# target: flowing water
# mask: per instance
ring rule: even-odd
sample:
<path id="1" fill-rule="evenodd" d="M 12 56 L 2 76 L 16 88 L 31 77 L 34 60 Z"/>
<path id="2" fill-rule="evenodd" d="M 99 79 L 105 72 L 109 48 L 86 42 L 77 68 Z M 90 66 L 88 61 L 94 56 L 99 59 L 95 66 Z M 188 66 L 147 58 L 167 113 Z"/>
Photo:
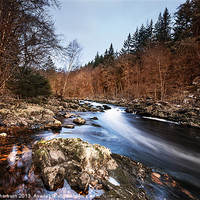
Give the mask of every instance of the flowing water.
<path id="1" fill-rule="evenodd" d="M 30 179 L 34 177 L 28 171 L 31 165 L 31 147 L 34 142 L 43 139 L 61 138 L 80 138 L 91 143 L 96 143 L 110 148 L 112 152 L 127 156 L 152 168 L 154 172 L 167 173 L 177 182 L 168 187 L 163 184 L 152 185 L 149 191 L 150 196 L 154 196 L 155 199 L 200 199 L 200 136 L 200 130 L 179 125 L 179 124 L 153 118 L 146 118 L 130 113 L 125 113 L 124 108 L 111 105 L 111 109 L 104 112 L 92 113 L 91 112 L 77 113 L 88 121 L 85 126 L 77 126 L 73 129 L 69 129 L 63 128 L 59 133 L 48 131 L 40 132 L 33 134 L 22 134 L 19 136 L 1 139 L 0 156 L 1 180 L 2 185 L 1 190 L 4 194 L 31 194 L 31 198 L 35 194 L 42 194 L 49 195 L 53 198 L 56 195 L 63 194 L 67 197 L 73 199 L 90 199 L 96 195 L 101 194 L 101 191 L 89 191 L 89 195 L 81 196 L 74 191 L 70 189 L 69 185 L 65 182 L 64 187 L 54 192 L 43 190 L 34 183 L 35 179 L 31 182 Z M 65 124 L 72 123 L 73 119 L 65 119 Z M 35 196 L 34 199 L 42 199 L 41 196 Z M 98 117 L 98 120 L 91 120 L 94 116 Z M 95 106 L 102 105 L 97 103 L 91 103 Z M 17 159 L 17 166 L 17 171 L 15 164 Z"/>

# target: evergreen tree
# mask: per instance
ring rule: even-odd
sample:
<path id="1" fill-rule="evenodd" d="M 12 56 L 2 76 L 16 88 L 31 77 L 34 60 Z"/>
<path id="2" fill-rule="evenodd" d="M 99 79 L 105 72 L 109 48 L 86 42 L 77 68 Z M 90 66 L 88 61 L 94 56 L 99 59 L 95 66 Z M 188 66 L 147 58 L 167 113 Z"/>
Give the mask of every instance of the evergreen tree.
<path id="1" fill-rule="evenodd" d="M 96 56 L 95 57 L 93 66 L 96 67 L 99 65 L 100 61 L 99 53 L 97 52 Z"/>
<path id="2" fill-rule="evenodd" d="M 43 96 L 47 97 L 51 95 L 51 89 L 50 85 L 48 81 L 45 77 L 40 75 L 39 73 L 34 71 L 30 68 L 26 67 L 21 67 L 14 75 L 13 80 L 8 83 L 8 88 L 16 95 L 18 95 L 23 98 L 30 98 L 39 96 Z"/>
<path id="3" fill-rule="evenodd" d="M 99 62 L 100 64 L 104 62 L 104 56 L 102 54 L 99 58 Z"/>
<path id="4" fill-rule="evenodd" d="M 200 36 L 200 1 L 198 0 L 192 0 L 191 3 L 191 7 L 192 19 L 191 30 L 193 34 L 193 37 L 197 37 Z"/>
<path id="5" fill-rule="evenodd" d="M 127 38 L 124 42 L 123 47 L 121 50 L 120 54 L 130 54 L 131 52 L 131 41 L 132 43 L 131 39 L 132 40 L 131 36 L 130 32 Z"/>
<path id="6" fill-rule="evenodd" d="M 137 53 L 139 50 L 139 32 L 138 27 L 137 27 L 135 32 L 132 37 L 131 42 L 131 52 L 129 53 L 133 54 Z"/>
<path id="7" fill-rule="evenodd" d="M 112 43 L 110 44 L 112 45 L 110 45 L 108 53 L 109 59 L 114 60 L 114 49 Z"/>
<path id="8" fill-rule="evenodd" d="M 53 71 L 55 72 L 56 70 L 55 64 L 54 63 L 50 56 L 48 56 L 47 63 L 46 61 L 45 65 L 42 66 L 42 69 L 48 72 Z"/>
<path id="9" fill-rule="evenodd" d="M 200 1 L 196 0 L 188 0 L 183 4 L 181 4 L 178 8 L 177 12 L 175 14 L 175 18 L 174 37 L 174 41 L 181 40 L 190 37 L 195 37 L 200 36 Z"/>
<path id="10" fill-rule="evenodd" d="M 191 14 L 192 16 L 191 10 L 191 6 L 189 0 L 187 0 L 186 3 L 180 5 L 178 8 L 177 12 L 175 14 L 175 18 L 174 35 L 174 41 L 180 40 L 191 36 L 191 31 L 190 33 L 191 25 Z"/>
<path id="11" fill-rule="evenodd" d="M 142 24 L 139 30 L 139 40 L 138 38 L 139 46 L 139 51 L 142 51 L 144 47 L 146 44 L 147 38 L 147 34 L 146 29 L 143 24 Z"/>
<path id="12" fill-rule="evenodd" d="M 169 13 L 167 8 L 166 8 L 163 14 L 163 16 L 160 12 L 157 23 L 155 25 L 155 33 L 156 41 L 164 43 L 170 41 L 171 39 L 171 17 Z"/>
<path id="13" fill-rule="evenodd" d="M 166 8 L 163 14 L 162 33 L 162 39 L 165 43 L 166 42 L 171 40 L 171 15 L 169 13 L 168 9 Z"/>
<path id="14" fill-rule="evenodd" d="M 155 38 L 156 41 L 162 41 L 162 26 L 163 20 L 162 15 L 163 14 L 159 13 L 158 21 L 156 22 L 154 30 Z"/>
<path id="15" fill-rule="evenodd" d="M 109 54 L 107 48 L 104 54 L 104 60 L 107 60 L 109 58 Z"/>
<path id="16" fill-rule="evenodd" d="M 154 31 L 153 26 L 153 21 L 151 18 L 150 23 L 147 21 L 146 30 L 147 38 L 148 42 L 152 42 L 153 36 L 153 29 Z"/>
<path id="17" fill-rule="evenodd" d="M 94 61 L 91 63 L 93 65 L 93 67 L 97 67 L 100 64 L 104 62 L 104 56 L 102 55 L 99 56 L 99 53 L 97 52 L 96 56 L 95 57 Z M 106 54 L 108 54 L 107 51 Z M 108 56 L 108 55 L 107 56 Z"/>

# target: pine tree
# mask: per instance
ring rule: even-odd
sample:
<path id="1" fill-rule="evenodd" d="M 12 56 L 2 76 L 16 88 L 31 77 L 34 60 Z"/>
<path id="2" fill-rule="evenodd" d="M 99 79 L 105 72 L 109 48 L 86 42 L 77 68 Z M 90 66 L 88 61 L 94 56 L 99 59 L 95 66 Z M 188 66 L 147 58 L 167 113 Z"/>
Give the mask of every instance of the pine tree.
<path id="1" fill-rule="evenodd" d="M 121 55 L 126 54 L 130 54 L 131 52 L 131 35 L 130 32 L 127 38 L 124 42 L 123 47 L 120 52 L 120 54 L 123 54 Z"/>
<path id="2" fill-rule="evenodd" d="M 112 45 L 110 45 L 108 53 L 109 59 L 114 60 L 114 49 L 112 43 L 110 44 Z"/>
<path id="3" fill-rule="evenodd" d="M 46 71 L 50 71 L 48 72 L 52 71 L 56 71 L 56 68 L 54 63 L 50 56 L 48 56 L 47 63 L 46 61 L 45 65 L 42 66 L 42 69 Z"/>
<path id="4" fill-rule="evenodd" d="M 109 54 L 107 48 L 104 54 L 104 60 L 107 60 L 109 58 Z"/>
<path id="5" fill-rule="evenodd" d="M 139 50 L 142 51 L 144 47 L 145 45 L 146 47 L 147 35 L 146 28 L 145 28 L 143 24 L 142 24 L 139 30 Z"/>
<path id="6" fill-rule="evenodd" d="M 163 43 L 167 42 L 171 40 L 171 17 L 169 13 L 167 8 L 166 8 L 163 14 L 163 16 L 160 12 L 157 23 L 155 25 L 155 33 L 154 31 L 155 35 L 156 41 Z"/>
<path id="7" fill-rule="evenodd" d="M 200 36 L 200 1 L 198 0 L 192 0 L 191 3 L 191 7 L 192 19 L 191 30 L 193 34 L 193 37 L 197 37 Z"/>
<path id="8" fill-rule="evenodd" d="M 153 30 L 154 32 L 153 25 L 153 21 L 151 18 L 150 23 L 147 21 L 146 30 L 147 38 L 148 42 L 152 42 L 153 36 Z"/>
<path id="9" fill-rule="evenodd" d="M 169 13 L 168 9 L 166 8 L 163 14 L 162 27 L 162 39 L 165 43 L 166 42 L 171 40 L 171 15 Z"/>
<path id="10" fill-rule="evenodd" d="M 196 0 L 188 0 L 183 4 L 181 4 L 178 8 L 177 12 L 175 14 L 175 18 L 174 37 L 174 41 L 181 40 L 190 37 L 195 37 L 200 36 L 200 1 Z"/>
<path id="11" fill-rule="evenodd" d="M 158 21 L 156 22 L 154 30 L 155 38 L 156 41 L 162 41 L 162 26 L 163 20 L 162 15 L 163 14 L 159 13 Z"/>
<path id="12" fill-rule="evenodd" d="M 96 67 L 99 65 L 100 61 L 99 53 L 97 52 L 96 56 L 95 57 L 93 66 Z"/>
<path id="13" fill-rule="evenodd" d="M 139 32 L 138 27 L 137 27 L 135 32 L 132 37 L 131 42 L 131 52 L 129 53 L 133 54 L 136 54 L 139 50 Z"/>
<path id="14" fill-rule="evenodd" d="M 191 14 L 192 16 L 191 10 L 191 6 L 189 0 L 187 0 L 186 3 L 180 5 L 178 8 L 177 12 L 175 14 L 175 18 L 174 35 L 174 41 L 180 40 L 191 36 L 190 32 L 191 26 Z"/>
<path id="15" fill-rule="evenodd" d="M 15 73 L 12 80 L 8 83 L 8 87 L 15 95 L 19 95 L 20 96 L 23 98 L 30 98 L 39 96 L 43 96 L 47 97 L 51 95 L 51 89 L 50 85 L 48 81 L 45 77 L 40 75 L 39 73 L 32 70 L 31 68 L 27 67 L 22 67 Z"/>

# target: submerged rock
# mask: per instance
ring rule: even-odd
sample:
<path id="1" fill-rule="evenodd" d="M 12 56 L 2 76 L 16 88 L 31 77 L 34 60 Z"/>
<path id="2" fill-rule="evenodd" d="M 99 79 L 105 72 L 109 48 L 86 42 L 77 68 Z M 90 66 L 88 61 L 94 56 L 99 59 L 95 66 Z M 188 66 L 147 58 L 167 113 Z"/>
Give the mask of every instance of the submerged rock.
<path id="1" fill-rule="evenodd" d="M 57 129 L 61 129 L 61 125 L 62 123 L 58 120 L 54 119 L 54 121 L 49 122 L 46 126 L 46 128 Z"/>
<path id="2" fill-rule="evenodd" d="M 98 120 L 98 118 L 96 117 L 92 117 L 91 120 Z"/>
<path id="3" fill-rule="evenodd" d="M 80 117 L 76 118 L 72 121 L 75 123 L 80 125 L 84 125 L 86 122 L 86 120 Z"/>
<path id="4" fill-rule="evenodd" d="M 33 147 L 33 165 L 42 179 L 47 190 L 55 190 L 60 187 L 62 187 L 65 179 L 74 190 L 85 192 L 89 190 L 89 186 L 99 189 L 103 189 L 105 193 L 99 197 L 95 197 L 95 199 L 136 199 L 149 199 L 145 191 L 141 190 L 137 187 L 141 184 L 148 175 L 150 169 L 140 164 L 142 163 L 135 162 L 128 158 L 117 154 L 112 154 L 109 149 L 97 144 L 90 144 L 78 138 L 73 139 L 73 138 L 64 139 L 60 138 L 61 139 L 54 139 L 47 141 L 43 140 L 37 143 Z"/>
<path id="5" fill-rule="evenodd" d="M 74 125 L 72 124 L 66 124 L 68 125 L 63 125 L 64 128 L 68 128 L 73 129 L 74 127 Z"/>
<path id="6" fill-rule="evenodd" d="M 106 110 L 111 109 L 111 107 L 107 105 L 103 105 L 103 108 Z"/>
<path id="7" fill-rule="evenodd" d="M 64 117 L 67 118 L 77 117 L 77 115 L 72 113 L 66 113 Z"/>

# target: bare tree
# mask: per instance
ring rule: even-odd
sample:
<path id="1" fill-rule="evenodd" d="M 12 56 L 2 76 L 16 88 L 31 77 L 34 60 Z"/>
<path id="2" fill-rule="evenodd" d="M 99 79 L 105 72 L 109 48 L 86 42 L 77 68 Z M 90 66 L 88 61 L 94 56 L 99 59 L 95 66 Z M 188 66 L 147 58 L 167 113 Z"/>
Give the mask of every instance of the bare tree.
<path id="1" fill-rule="evenodd" d="M 79 61 L 80 56 L 82 49 L 77 40 L 76 39 L 72 41 L 71 41 L 67 47 L 65 49 L 64 54 L 64 58 L 66 62 L 64 69 L 65 75 L 64 73 L 65 78 L 63 87 L 61 96 L 65 96 L 66 94 L 68 79 L 69 75 L 72 70 L 77 69 L 77 68 Z"/>
<path id="2" fill-rule="evenodd" d="M 143 56 L 143 71 L 142 73 L 145 80 L 146 87 L 150 90 L 154 89 L 155 99 L 157 98 L 161 100 L 165 100 L 166 88 L 166 79 L 169 72 L 169 69 L 172 63 L 171 58 L 171 54 L 170 50 L 161 46 L 157 46 L 153 48 L 148 50 L 147 50 Z"/>
<path id="3" fill-rule="evenodd" d="M 6 83 L 18 67 L 35 67 L 43 64 L 44 60 L 50 55 L 55 52 L 62 51 L 62 48 L 59 44 L 59 39 L 55 33 L 54 26 L 48 13 L 48 7 L 53 5 L 57 7 L 57 0 L 33 0 L 29 1 L 25 0 L 1 0 L 0 3 L 0 89 L 5 87 Z"/>

